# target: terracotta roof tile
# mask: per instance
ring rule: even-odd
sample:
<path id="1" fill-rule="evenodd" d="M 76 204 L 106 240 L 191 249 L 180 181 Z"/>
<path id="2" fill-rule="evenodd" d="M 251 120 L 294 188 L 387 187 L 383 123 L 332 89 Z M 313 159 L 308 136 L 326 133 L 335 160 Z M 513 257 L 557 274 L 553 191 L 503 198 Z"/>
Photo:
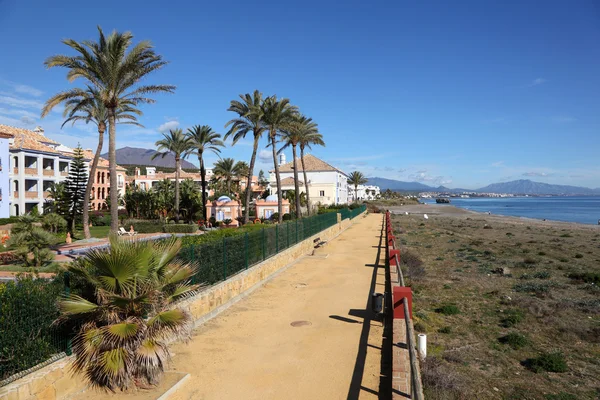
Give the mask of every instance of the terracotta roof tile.
<path id="1" fill-rule="evenodd" d="M 45 136 L 33 131 L 21 128 L 18 128 L 6 125 L 0 124 L 0 133 L 13 135 L 14 139 L 13 143 L 8 147 L 11 149 L 26 149 L 43 152 L 56 154 L 60 154 L 62 153 L 49 146 L 52 145 L 59 145 L 59 143 Z"/>
<path id="2" fill-rule="evenodd" d="M 285 185 L 286 186 L 291 185 L 289 186 L 294 185 L 294 178 L 292 177 L 288 177 L 281 180 L 281 185 Z M 299 184 L 302 185 L 305 183 L 299 180 Z"/>
<path id="3" fill-rule="evenodd" d="M 336 171 L 341 173 L 345 175 L 345 173 L 322 160 L 310 154 L 304 156 L 306 170 L 307 172 L 312 171 Z M 293 161 L 282 165 L 279 168 L 280 172 L 293 172 Z M 299 172 L 302 171 L 302 165 L 301 160 L 298 156 L 297 163 Z"/>

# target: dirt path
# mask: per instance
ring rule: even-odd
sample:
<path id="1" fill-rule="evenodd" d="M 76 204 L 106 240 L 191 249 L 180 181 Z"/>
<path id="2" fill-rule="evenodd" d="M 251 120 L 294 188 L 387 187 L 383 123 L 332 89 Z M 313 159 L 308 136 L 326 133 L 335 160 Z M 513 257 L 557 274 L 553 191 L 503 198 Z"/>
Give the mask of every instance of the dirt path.
<path id="1" fill-rule="evenodd" d="M 364 218 L 360 217 L 355 224 L 312 256 L 305 257 L 250 296 L 198 329 L 190 343 L 175 345 L 172 370 L 190 373 L 192 377 L 174 399 L 326 399 L 367 398 L 376 399 L 379 391 L 382 336 L 381 324 L 367 308 L 370 293 L 374 291 L 384 292 L 384 269 L 372 266 L 377 263 L 382 219 L 381 215 L 370 215 Z M 302 322 L 297 327 L 291 326 L 295 321 L 309 321 L 306 325 Z M 384 263 L 383 253 L 380 262 Z"/>

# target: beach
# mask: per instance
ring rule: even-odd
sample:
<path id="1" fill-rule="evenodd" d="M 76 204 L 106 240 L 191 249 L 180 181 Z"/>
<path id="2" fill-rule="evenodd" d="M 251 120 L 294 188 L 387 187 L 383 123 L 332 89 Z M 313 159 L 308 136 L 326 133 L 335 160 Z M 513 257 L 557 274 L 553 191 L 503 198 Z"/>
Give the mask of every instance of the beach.
<path id="1" fill-rule="evenodd" d="M 396 240 L 401 249 L 402 266 L 407 282 L 412 287 L 415 331 L 428 335 L 428 355 L 423 365 L 423 376 L 426 398 L 435 399 L 595 399 L 598 394 L 597 378 L 600 373 L 600 300 L 600 226 L 494 215 L 465 210 L 449 205 L 406 205 L 387 208 L 392 212 Z M 553 361 L 547 365 L 541 361 Z"/>

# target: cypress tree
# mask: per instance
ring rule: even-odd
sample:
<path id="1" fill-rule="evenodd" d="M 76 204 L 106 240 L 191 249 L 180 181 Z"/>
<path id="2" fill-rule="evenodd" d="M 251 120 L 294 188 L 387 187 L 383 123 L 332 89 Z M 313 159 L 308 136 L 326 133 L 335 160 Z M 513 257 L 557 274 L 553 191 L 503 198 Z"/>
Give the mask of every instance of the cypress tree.
<path id="1" fill-rule="evenodd" d="M 71 233 L 74 234 L 76 221 L 83 213 L 85 189 L 87 184 L 88 174 L 84 161 L 83 149 L 79 146 L 75 149 L 73 161 L 71 162 L 69 174 L 65 182 L 65 192 L 69 207 L 68 208 L 69 212 L 67 218 Z"/>

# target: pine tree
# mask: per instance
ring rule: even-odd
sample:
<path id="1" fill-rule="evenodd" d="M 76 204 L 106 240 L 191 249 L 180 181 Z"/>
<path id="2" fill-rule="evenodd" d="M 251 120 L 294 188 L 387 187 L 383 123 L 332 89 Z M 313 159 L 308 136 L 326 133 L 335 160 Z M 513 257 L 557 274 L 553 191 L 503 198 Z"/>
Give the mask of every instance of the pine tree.
<path id="1" fill-rule="evenodd" d="M 83 203 L 88 176 L 87 169 L 84 162 L 84 157 L 82 148 L 79 146 L 75 149 L 73 161 L 71 162 L 69 174 L 65 182 L 65 193 L 69 205 L 68 210 L 69 210 L 67 218 L 72 235 L 75 230 L 75 222 L 83 213 L 84 204 Z"/>

